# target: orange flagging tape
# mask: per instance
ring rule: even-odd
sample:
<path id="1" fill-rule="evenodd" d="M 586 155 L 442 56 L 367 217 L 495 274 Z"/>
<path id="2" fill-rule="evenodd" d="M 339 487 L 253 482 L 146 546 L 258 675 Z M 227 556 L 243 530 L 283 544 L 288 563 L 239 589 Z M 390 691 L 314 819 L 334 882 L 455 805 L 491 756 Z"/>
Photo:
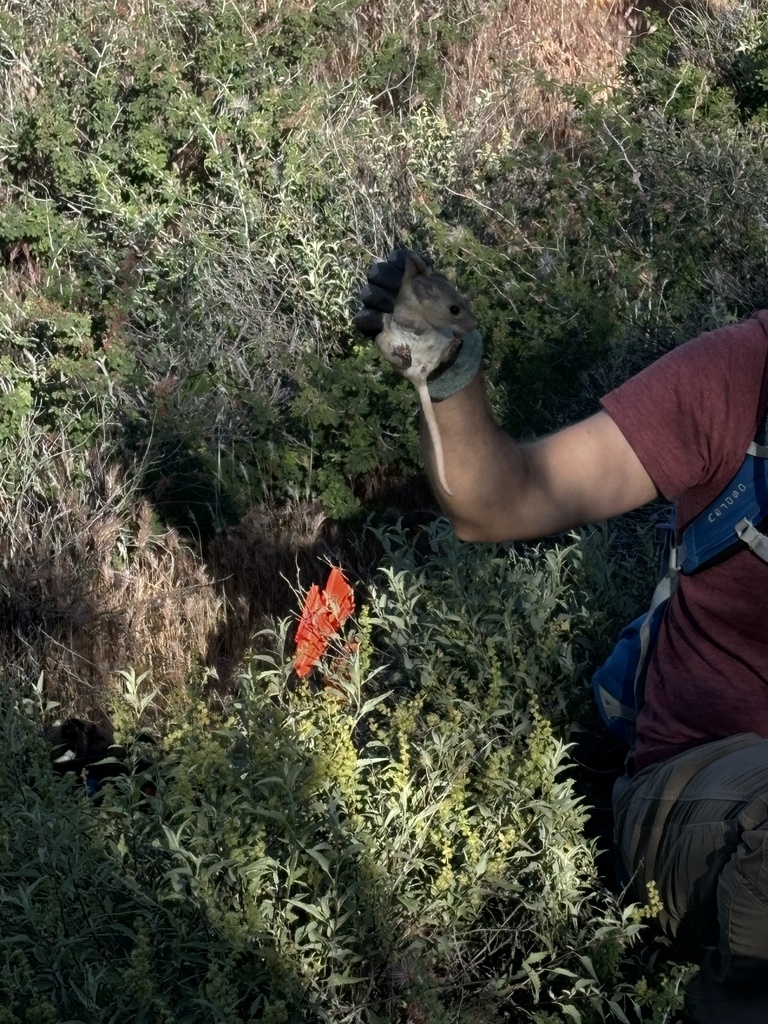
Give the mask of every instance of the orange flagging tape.
<path id="1" fill-rule="evenodd" d="M 329 639 L 337 632 L 354 611 L 354 597 L 352 589 L 340 568 L 332 567 L 324 591 L 315 584 L 310 588 L 305 599 L 296 636 L 296 654 L 294 667 L 297 674 L 303 678 L 320 659 L 328 646 Z"/>

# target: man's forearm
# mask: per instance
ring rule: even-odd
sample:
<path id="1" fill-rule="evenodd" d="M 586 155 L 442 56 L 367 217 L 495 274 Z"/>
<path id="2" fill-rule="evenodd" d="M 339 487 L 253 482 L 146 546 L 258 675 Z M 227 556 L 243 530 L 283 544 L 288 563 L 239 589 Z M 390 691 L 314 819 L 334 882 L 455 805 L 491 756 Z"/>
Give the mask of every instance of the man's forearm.
<path id="1" fill-rule="evenodd" d="M 429 436 L 422 428 L 422 452 L 433 490 L 460 539 L 472 541 L 528 540 L 543 537 L 628 511 L 657 497 L 656 487 L 615 423 L 604 411 L 549 436 L 529 443 L 519 444 L 497 426 L 488 407 L 482 376 L 478 375 L 464 390 L 433 405 L 443 444 L 446 478 L 452 494 L 448 495 L 437 481 Z"/>
<path id="2" fill-rule="evenodd" d="M 422 423 L 422 451 L 429 478 L 434 492 L 459 537 L 466 540 L 512 539 L 508 537 L 493 537 L 494 524 L 504 524 L 503 532 L 507 532 L 513 523 L 520 523 L 527 491 L 527 465 L 522 446 L 502 431 L 494 421 L 487 403 L 483 379 L 479 374 L 469 386 L 444 401 L 433 403 L 443 445 L 446 477 L 452 492 L 449 496 L 442 488 L 437 477 L 434 455 L 429 435 Z"/>

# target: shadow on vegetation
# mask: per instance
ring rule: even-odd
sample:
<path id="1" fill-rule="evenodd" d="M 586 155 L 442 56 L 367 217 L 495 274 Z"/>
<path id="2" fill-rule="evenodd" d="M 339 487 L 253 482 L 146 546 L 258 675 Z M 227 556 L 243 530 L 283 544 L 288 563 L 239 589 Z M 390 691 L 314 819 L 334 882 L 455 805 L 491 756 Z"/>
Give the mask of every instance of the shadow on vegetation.
<path id="1" fill-rule="evenodd" d="M 141 776 L 101 782 L 100 795 L 110 794 L 105 810 L 73 776 L 55 777 L 27 724 L 20 722 L 11 701 L 3 715 L 6 738 L 0 758 L 0 790 L 3 794 L 2 821 L 13 824 L 0 866 L 4 897 L 0 904 L 0 1002 L 12 1021 L 36 1018 L 126 1022 L 142 1019 L 177 1021 L 201 1014 L 210 1020 L 225 1012 L 228 1020 L 266 1019 L 271 1006 L 275 1021 L 294 1024 L 319 1020 L 310 984 L 263 928 L 242 931 L 235 920 L 248 917 L 245 877 L 235 879 L 222 861 L 220 873 L 204 877 L 196 868 L 192 847 L 208 843 L 215 849 L 217 837 L 193 832 L 188 844 L 173 839 L 185 831 L 176 787 L 183 765 L 158 762 L 149 771 L 159 795 L 141 800 Z M 185 811 L 206 820 L 202 792 Z M 274 892 L 276 903 L 288 896 L 287 892 Z"/>
<path id="2" fill-rule="evenodd" d="M 191 1019 L 266 1020 L 289 1024 L 362 1017 L 367 1007 L 392 1024 L 423 1019 L 446 980 L 434 975 L 422 932 L 416 930 L 369 838 L 340 803 L 330 780 L 324 778 L 268 699 L 247 705 L 239 732 L 230 734 L 232 757 L 210 740 L 210 722 L 196 721 L 153 765 L 101 785 L 99 801 L 88 796 L 83 782 L 53 776 L 44 750 L 10 700 L 3 709 L 0 760 L 1 824 L 11 825 L 0 866 L 4 897 L 0 909 L 0 1004 L 26 1022 L 25 1007 L 45 1018 L 128 1024 L 138 1019 L 177 1021 Z M 464 920 L 464 928 L 488 927 L 495 909 L 489 904 Z M 498 1020 L 492 993 L 482 1015 L 466 1019 Z M 449 986 L 447 999 L 466 1001 Z M 147 776 L 155 796 L 145 797 Z M 503 974 L 516 965 L 498 964 Z"/>
<path id="3" fill-rule="evenodd" d="M 205 644 L 204 667 L 212 672 L 212 683 L 217 692 L 230 692 L 234 677 L 261 632 L 287 616 L 298 617 L 304 596 L 312 584 L 324 585 L 331 564 L 342 568 L 361 598 L 379 566 L 383 550 L 366 523 L 372 518 L 380 523 L 401 520 L 415 528 L 434 519 L 440 512 L 423 475 L 407 479 L 388 469 L 362 475 L 350 484 L 362 510 L 357 516 L 343 521 L 330 518 L 319 501 L 306 499 L 261 504 L 243 512 L 239 501 L 209 472 L 213 452 L 205 458 L 190 449 L 184 439 L 166 436 L 158 447 L 151 444 L 141 462 L 144 467 L 137 481 L 155 516 L 168 529 L 179 535 L 194 553 L 223 603 L 223 612 Z"/>

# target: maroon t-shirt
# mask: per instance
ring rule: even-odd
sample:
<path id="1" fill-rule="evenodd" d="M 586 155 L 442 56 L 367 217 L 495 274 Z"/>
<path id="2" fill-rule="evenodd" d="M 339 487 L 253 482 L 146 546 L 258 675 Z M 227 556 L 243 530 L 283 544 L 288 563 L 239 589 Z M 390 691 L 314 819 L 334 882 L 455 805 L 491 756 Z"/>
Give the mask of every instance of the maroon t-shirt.
<path id="1" fill-rule="evenodd" d="M 768 565 L 745 547 L 726 561 L 687 578 L 683 576 L 666 612 L 647 675 L 644 705 L 638 717 L 634 771 L 705 742 L 743 732 L 754 732 L 768 738 Z M 679 530 L 684 527 L 717 496 L 735 474 L 767 410 L 766 360 L 768 355 L 768 311 L 762 311 L 749 321 L 706 333 L 667 354 L 604 398 L 602 405 L 622 431 L 662 495 L 677 502 L 676 523 Z"/>

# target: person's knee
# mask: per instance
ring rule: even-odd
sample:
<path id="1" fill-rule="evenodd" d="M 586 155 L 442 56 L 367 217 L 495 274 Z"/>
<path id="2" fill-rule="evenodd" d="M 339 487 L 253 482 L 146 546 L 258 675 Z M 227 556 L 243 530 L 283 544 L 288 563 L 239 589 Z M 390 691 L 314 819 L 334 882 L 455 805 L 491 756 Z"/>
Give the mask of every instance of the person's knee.
<path id="1" fill-rule="evenodd" d="M 761 827 L 743 831 L 738 847 L 721 873 L 717 892 L 718 916 L 721 937 L 720 946 L 722 951 L 725 945 L 732 955 L 744 957 L 750 960 L 755 957 L 765 962 L 764 967 L 768 966 L 768 822 L 764 822 Z"/>

